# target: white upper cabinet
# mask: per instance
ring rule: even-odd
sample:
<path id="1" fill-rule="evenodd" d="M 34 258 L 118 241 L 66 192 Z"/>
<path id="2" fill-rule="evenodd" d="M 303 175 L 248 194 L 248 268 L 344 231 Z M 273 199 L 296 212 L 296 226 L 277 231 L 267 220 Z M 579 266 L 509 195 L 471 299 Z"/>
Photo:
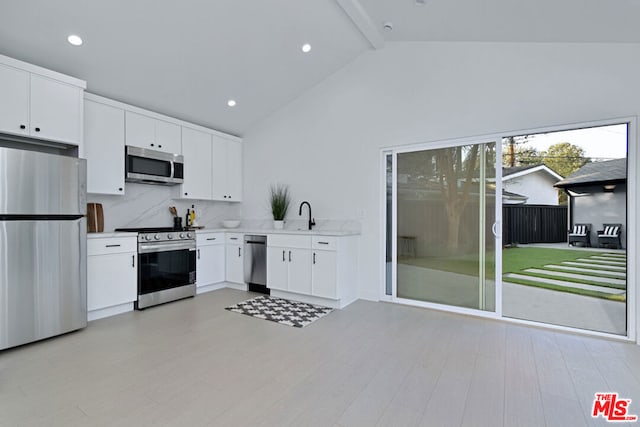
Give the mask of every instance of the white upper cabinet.
<path id="1" fill-rule="evenodd" d="M 0 58 L 0 132 L 31 137 L 76 145 L 81 145 L 82 139 L 82 132 L 83 96 L 85 83 L 79 80 L 2 56 Z"/>
<path id="2" fill-rule="evenodd" d="M 156 142 L 160 151 L 164 151 L 170 153 L 181 153 L 181 126 L 161 120 L 157 120 L 155 124 L 155 130 Z"/>
<path id="3" fill-rule="evenodd" d="M 182 153 L 184 157 L 185 168 L 184 169 L 184 182 L 181 189 L 181 197 L 193 199 L 210 200 L 212 196 L 211 165 L 212 145 L 211 138 L 211 134 L 184 127 L 182 129 Z"/>
<path id="4" fill-rule="evenodd" d="M 133 146 L 161 151 L 173 154 L 181 154 L 181 131 L 179 125 L 150 117 L 129 111 L 126 112 L 125 130 L 126 144 Z"/>
<path id="5" fill-rule="evenodd" d="M 85 136 L 84 141 L 85 156 L 87 160 L 87 192 L 92 193 L 120 195 L 124 194 L 124 157 L 125 137 L 124 133 L 125 113 L 123 109 L 98 102 L 85 98 L 84 125 Z"/>
<path id="6" fill-rule="evenodd" d="M 242 200 L 242 142 L 225 138 L 215 134 L 183 127 L 182 136 L 183 140 L 182 147 L 185 165 L 185 176 L 180 197 L 188 199 L 215 200 L 235 202 Z"/>
<path id="7" fill-rule="evenodd" d="M 30 135 L 35 137 L 78 144 L 82 141 L 83 90 L 77 87 L 58 82 L 49 78 L 31 74 L 30 111 Z"/>
<path id="8" fill-rule="evenodd" d="M 213 195 L 213 200 L 230 201 L 242 201 L 242 146 L 241 142 L 226 139 L 213 135 L 212 173 Z"/>
<path id="9" fill-rule="evenodd" d="M 227 141 L 227 186 L 228 200 L 235 201 L 242 201 L 242 186 L 243 182 L 242 175 L 242 143 L 238 141 Z"/>
<path id="10" fill-rule="evenodd" d="M 30 75 L 28 72 L 11 67 L 7 67 L 0 64 L 0 131 L 14 134 L 25 135 L 29 135 L 29 98 L 27 95 L 29 92 L 29 83 Z"/>

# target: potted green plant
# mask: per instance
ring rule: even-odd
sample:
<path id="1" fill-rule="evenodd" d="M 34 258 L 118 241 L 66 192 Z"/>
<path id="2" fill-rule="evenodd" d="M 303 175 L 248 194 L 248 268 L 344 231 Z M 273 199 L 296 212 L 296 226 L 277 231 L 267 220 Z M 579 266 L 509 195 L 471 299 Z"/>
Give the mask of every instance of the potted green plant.
<path id="1" fill-rule="evenodd" d="M 274 229 L 283 229 L 284 225 L 284 221 L 290 204 L 290 198 L 288 186 L 277 184 L 271 186 L 270 193 L 270 197 L 271 209 L 274 221 Z"/>

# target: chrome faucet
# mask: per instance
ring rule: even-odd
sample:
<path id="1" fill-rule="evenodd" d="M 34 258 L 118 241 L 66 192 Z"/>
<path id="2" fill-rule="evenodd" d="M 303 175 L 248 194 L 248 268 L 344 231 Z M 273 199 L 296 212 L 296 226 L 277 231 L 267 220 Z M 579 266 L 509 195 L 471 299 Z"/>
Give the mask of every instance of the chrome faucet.
<path id="1" fill-rule="evenodd" d="M 311 208 L 310 203 L 307 201 L 303 201 L 300 205 L 299 210 L 299 214 L 301 217 L 302 213 L 302 209 L 305 204 L 308 206 L 309 214 L 308 226 L 308 230 L 312 230 L 312 227 L 316 225 L 315 221 L 312 217 Z"/>

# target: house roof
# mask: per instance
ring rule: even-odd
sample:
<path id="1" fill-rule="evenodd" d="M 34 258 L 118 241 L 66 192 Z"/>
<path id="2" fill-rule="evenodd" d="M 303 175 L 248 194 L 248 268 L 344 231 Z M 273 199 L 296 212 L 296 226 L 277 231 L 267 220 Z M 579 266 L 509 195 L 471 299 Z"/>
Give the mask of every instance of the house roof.
<path id="1" fill-rule="evenodd" d="M 626 182 L 627 174 L 627 158 L 622 158 L 606 161 L 588 163 L 565 179 L 554 184 L 555 187 L 563 188 L 593 184 L 605 183 Z"/>
<path id="2" fill-rule="evenodd" d="M 503 198 L 505 198 L 513 200 L 522 200 L 526 201 L 529 197 L 516 193 L 507 191 L 503 189 L 502 194 Z"/>
<path id="3" fill-rule="evenodd" d="M 502 168 L 502 177 L 503 181 L 508 180 L 519 177 L 529 174 L 534 173 L 541 171 L 545 172 L 550 175 L 557 180 L 562 180 L 563 177 L 544 164 L 536 164 L 534 165 L 520 166 L 508 168 Z"/>

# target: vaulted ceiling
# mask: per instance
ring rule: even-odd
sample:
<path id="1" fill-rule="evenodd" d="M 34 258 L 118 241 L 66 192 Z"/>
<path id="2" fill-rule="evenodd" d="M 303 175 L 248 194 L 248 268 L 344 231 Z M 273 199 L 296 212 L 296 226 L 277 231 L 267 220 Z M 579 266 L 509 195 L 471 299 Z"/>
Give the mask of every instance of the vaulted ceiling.
<path id="1" fill-rule="evenodd" d="M 385 42 L 425 41 L 560 42 L 640 42 L 640 27 L 635 23 L 640 15 L 640 2 L 633 0 L 575 0 L 526 2 L 521 0 L 315 0 L 311 1 L 289 0 L 249 1 L 225 0 L 102 0 L 4 0 L 0 6 L 0 53 L 86 80 L 88 91 L 240 136 L 251 126 L 285 105 L 366 51 L 384 47 Z M 71 34 L 79 34 L 85 43 L 77 48 L 65 40 Z M 310 53 L 302 53 L 301 48 L 306 42 L 311 45 Z M 235 108 L 226 106 L 229 99 L 237 100 Z"/>

